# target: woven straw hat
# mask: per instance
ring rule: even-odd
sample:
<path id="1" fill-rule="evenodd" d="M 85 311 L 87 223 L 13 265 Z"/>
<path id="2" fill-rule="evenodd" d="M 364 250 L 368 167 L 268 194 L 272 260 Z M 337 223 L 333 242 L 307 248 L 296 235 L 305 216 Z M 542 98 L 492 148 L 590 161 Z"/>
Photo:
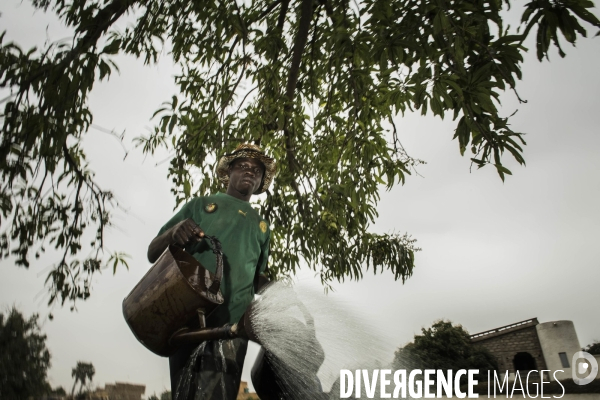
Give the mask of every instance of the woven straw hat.
<path id="1" fill-rule="evenodd" d="M 269 187 L 276 173 L 276 163 L 274 159 L 269 157 L 256 145 L 248 143 L 244 143 L 239 145 L 232 153 L 226 154 L 219 160 L 216 171 L 218 177 L 222 184 L 226 187 L 229 185 L 229 166 L 235 159 L 242 158 L 252 158 L 261 162 L 264 166 L 265 170 L 261 184 L 254 194 L 259 194 L 265 192 Z"/>

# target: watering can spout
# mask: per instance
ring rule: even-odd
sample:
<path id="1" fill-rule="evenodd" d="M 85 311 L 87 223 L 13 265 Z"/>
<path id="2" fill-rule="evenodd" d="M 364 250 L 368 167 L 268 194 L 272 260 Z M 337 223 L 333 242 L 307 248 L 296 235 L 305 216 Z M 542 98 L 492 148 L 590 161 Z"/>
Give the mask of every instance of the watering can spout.
<path id="1" fill-rule="evenodd" d="M 192 330 L 188 328 L 184 328 L 180 329 L 173 334 L 168 343 L 173 346 L 177 346 L 186 343 L 200 343 L 209 340 L 222 339 L 243 338 L 251 340 L 259 344 L 260 343 L 253 329 L 249 316 L 252 306 L 250 306 L 242 316 L 238 323 L 224 325 L 219 327 L 211 328 L 205 327 L 204 320 L 204 314 L 200 309 L 198 312 L 200 323 L 200 329 L 196 329 Z"/>
<path id="2" fill-rule="evenodd" d="M 237 337 L 239 337 L 237 328 L 238 324 L 227 324 L 223 326 L 214 328 L 203 328 L 192 330 L 188 328 L 182 328 L 174 333 L 169 340 L 169 344 L 173 346 L 181 345 L 187 343 L 200 343 L 208 340 L 223 339 L 231 339 Z"/>

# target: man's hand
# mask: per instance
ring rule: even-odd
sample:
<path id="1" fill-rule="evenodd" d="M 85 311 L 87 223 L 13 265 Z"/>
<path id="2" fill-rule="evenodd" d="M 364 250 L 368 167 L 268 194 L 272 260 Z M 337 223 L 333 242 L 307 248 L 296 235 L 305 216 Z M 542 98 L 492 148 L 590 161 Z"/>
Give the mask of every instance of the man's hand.
<path id="1" fill-rule="evenodd" d="M 191 219 L 186 219 L 173 227 L 154 239 L 149 246 L 147 254 L 148 259 L 151 263 L 155 262 L 169 245 L 176 245 L 183 247 L 192 243 L 197 242 L 203 239 L 205 235 L 201 228 Z"/>
<path id="2" fill-rule="evenodd" d="M 200 241 L 204 238 L 204 233 L 200 227 L 191 219 L 187 219 L 175 225 L 170 231 L 172 240 L 170 244 L 175 244 L 183 247 L 189 244 Z"/>

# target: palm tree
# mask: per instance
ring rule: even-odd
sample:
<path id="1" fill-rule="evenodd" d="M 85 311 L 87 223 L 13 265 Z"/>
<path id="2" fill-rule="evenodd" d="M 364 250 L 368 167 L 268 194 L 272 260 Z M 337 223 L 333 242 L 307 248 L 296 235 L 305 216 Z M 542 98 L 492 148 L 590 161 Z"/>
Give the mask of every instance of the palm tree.
<path id="1" fill-rule="evenodd" d="M 74 392 L 77 382 L 80 382 L 80 386 L 79 393 L 81 393 L 87 379 L 91 382 L 95 373 L 95 369 L 91 363 L 86 363 L 78 361 L 75 368 L 72 369 L 72 375 L 75 379 L 72 389 L 71 398 L 74 398 Z"/>

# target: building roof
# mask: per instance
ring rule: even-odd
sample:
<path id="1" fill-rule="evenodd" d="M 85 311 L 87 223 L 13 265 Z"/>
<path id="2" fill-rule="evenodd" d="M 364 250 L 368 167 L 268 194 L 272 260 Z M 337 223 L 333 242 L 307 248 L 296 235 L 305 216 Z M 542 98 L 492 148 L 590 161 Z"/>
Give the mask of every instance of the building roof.
<path id="1" fill-rule="evenodd" d="M 537 318 L 532 318 L 518 322 L 486 331 L 474 334 L 470 336 L 472 342 L 476 342 L 503 335 L 507 333 L 512 332 L 526 328 L 535 326 L 539 324 Z"/>

